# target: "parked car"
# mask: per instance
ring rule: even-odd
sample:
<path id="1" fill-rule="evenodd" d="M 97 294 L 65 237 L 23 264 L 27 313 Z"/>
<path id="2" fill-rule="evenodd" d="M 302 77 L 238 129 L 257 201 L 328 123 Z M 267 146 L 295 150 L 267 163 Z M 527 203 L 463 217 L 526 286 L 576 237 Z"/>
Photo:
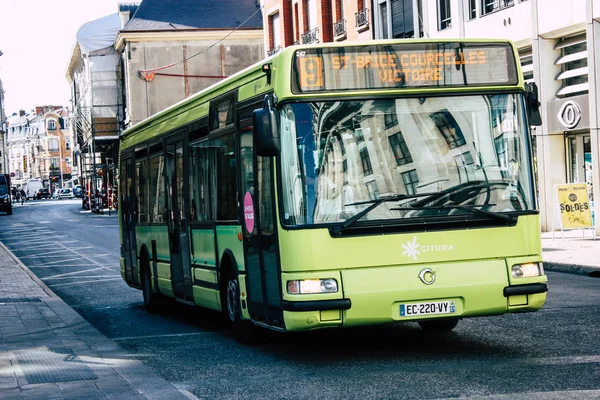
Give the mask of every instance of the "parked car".
<path id="1" fill-rule="evenodd" d="M 50 196 L 49 188 L 45 188 L 43 187 L 38 190 L 35 196 L 35 198 L 39 200 L 40 199 L 44 198 L 45 199 L 49 199 L 51 195 Z"/>
<path id="2" fill-rule="evenodd" d="M 74 197 L 81 198 L 83 197 L 83 186 L 79 185 L 78 185 L 73 188 L 73 193 Z"/>
<path id="3" fill-rule="evenodd" d="M 58 191 L 58 198 L 61 199 L 71 199 L 74 197 L 73 192 L 74 191 L 70 188 L 63 188 Z"/>

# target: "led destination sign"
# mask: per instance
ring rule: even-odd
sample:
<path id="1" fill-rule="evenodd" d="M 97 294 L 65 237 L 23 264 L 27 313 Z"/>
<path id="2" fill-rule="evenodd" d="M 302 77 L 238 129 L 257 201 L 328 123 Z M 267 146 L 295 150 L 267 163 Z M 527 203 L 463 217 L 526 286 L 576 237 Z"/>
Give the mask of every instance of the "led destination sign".
<path id="1" fill-rule="evenodd" d="M 514 54 L 509 44 L 438 43 L 418 44 L 372 45 L 361 47 L 331 48 L 312 48 L 296 51 L 295 56 L 293 78 L 294 92 L 332 91 L 388 88 L 447 87 L 513 85 L 518 83 Z"/>

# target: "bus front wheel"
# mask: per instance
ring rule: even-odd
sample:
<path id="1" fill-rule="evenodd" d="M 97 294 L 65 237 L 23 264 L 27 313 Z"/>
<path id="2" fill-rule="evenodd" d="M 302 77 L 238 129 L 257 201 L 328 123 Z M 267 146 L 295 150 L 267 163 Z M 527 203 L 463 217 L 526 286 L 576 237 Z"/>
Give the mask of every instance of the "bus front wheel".
<path id="1" fill-rule="evenodd" d="M 255 342 L 256 338 L 256 329 L 257 329 L 251 321 L 242 319 L 240 303 L 240 294 L 238 278 L 234 276 L 231 276 L 227 283 L 226 296 L 226 301 L 227 313 L 233 329 L 234 334 L 237 340 L 242 343 L 249 344 Z"/>
<path id="2" fill-rule="evenodd" d="M 425 332 L 448 332 L 455 328 L 459 322 L 459 318 L 446 318 L 446 319 L 423 321 L 419 321 L 420 328 Z"/>

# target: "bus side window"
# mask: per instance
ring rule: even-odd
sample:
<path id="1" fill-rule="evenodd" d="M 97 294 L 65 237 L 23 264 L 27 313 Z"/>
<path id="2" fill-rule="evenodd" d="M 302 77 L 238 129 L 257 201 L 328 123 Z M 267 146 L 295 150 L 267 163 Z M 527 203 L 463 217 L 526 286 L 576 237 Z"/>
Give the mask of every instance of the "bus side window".
<path id="1" fill-rule="evenodd" d="M 214 220 L 212 203 L 210 195 L 210 192 L 215 190 L 214 186 L 209 189 L 210 176 L 209 173 L 214 172 L 214 165 L 211 165 L 210 160 L 215 160 L 211 154 L 214 150 L 213 141 L 205 140 L 191 144 L 190 143 L 188 156 L 189 160 L 189 188 L 190 210 L 191 220 L 205 222 Z"/>
<path id="2" fill-rule="evenodd" d="M 136 186 L 137 193 L 136 194 L 138 209 L 138 214 L 137 212 L 138 219 L 137 223 L 145 223 L 150 222 L 148 215 L 147 205 L 148 193 L 148 179 L 146 179 L 148 163 L 148 159 L 144 159 L 136 163 L 136 180 L 138 184 Z"/>
<path id="3" fill-rule="evenodd" d="M 237 207 L 236 190 L 237 186 L 236 177 L 236 168 L 235 139 L 234 134 L 223 135 L 214 141 L 219 144 L 217 156 L 217 180 L 216 184 L 217 198 L 217 220 L 237 220 Z"/>
<path id="4" fill-rule="evenodd" d="M 164 171 L 164 156 L 160 153 L 159 155 L 155 155 L 150 158 L 149 175 L 149 205 L 150 223 L 164 223 L 165 219 L 164 215 L 165 211 Z"/>

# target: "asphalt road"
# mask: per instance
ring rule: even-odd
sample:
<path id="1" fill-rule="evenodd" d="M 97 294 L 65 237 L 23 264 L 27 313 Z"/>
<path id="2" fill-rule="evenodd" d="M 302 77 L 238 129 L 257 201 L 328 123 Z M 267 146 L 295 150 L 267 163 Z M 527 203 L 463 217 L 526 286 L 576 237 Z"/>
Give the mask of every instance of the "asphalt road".
<path id="1" fill-rule="evenodd" d="M 463 320 L 453 332 L 446 334 L 424 334 L 416 324 L 406 323 L 370 328 L 324 331 L 306 334 L 266 334 L 262 342 L 252 347 L 238 344 L 229 331 L 227 321 L 218 313 L 175 303 L 165 312 L 149 315 L 143 308 L 141 291 L 129 288 L 121 279 L 119 272 L 118 220 L 116 216 L 97 215 L 82 211 L 78 200 L 42 200 L 15 207 L 13 216 L 0 215 L 0 240 L 57 294 L 105 335 L 118 343 L 192 398 L 221 399 L 325 398 L 354 399 L 374 398 L 422 399 L 463 397 L 505 399 L 600 399 L 600 279 L 559 273 L 549 273 L 550 290 L 545 308 L 539 312 Z"/>

